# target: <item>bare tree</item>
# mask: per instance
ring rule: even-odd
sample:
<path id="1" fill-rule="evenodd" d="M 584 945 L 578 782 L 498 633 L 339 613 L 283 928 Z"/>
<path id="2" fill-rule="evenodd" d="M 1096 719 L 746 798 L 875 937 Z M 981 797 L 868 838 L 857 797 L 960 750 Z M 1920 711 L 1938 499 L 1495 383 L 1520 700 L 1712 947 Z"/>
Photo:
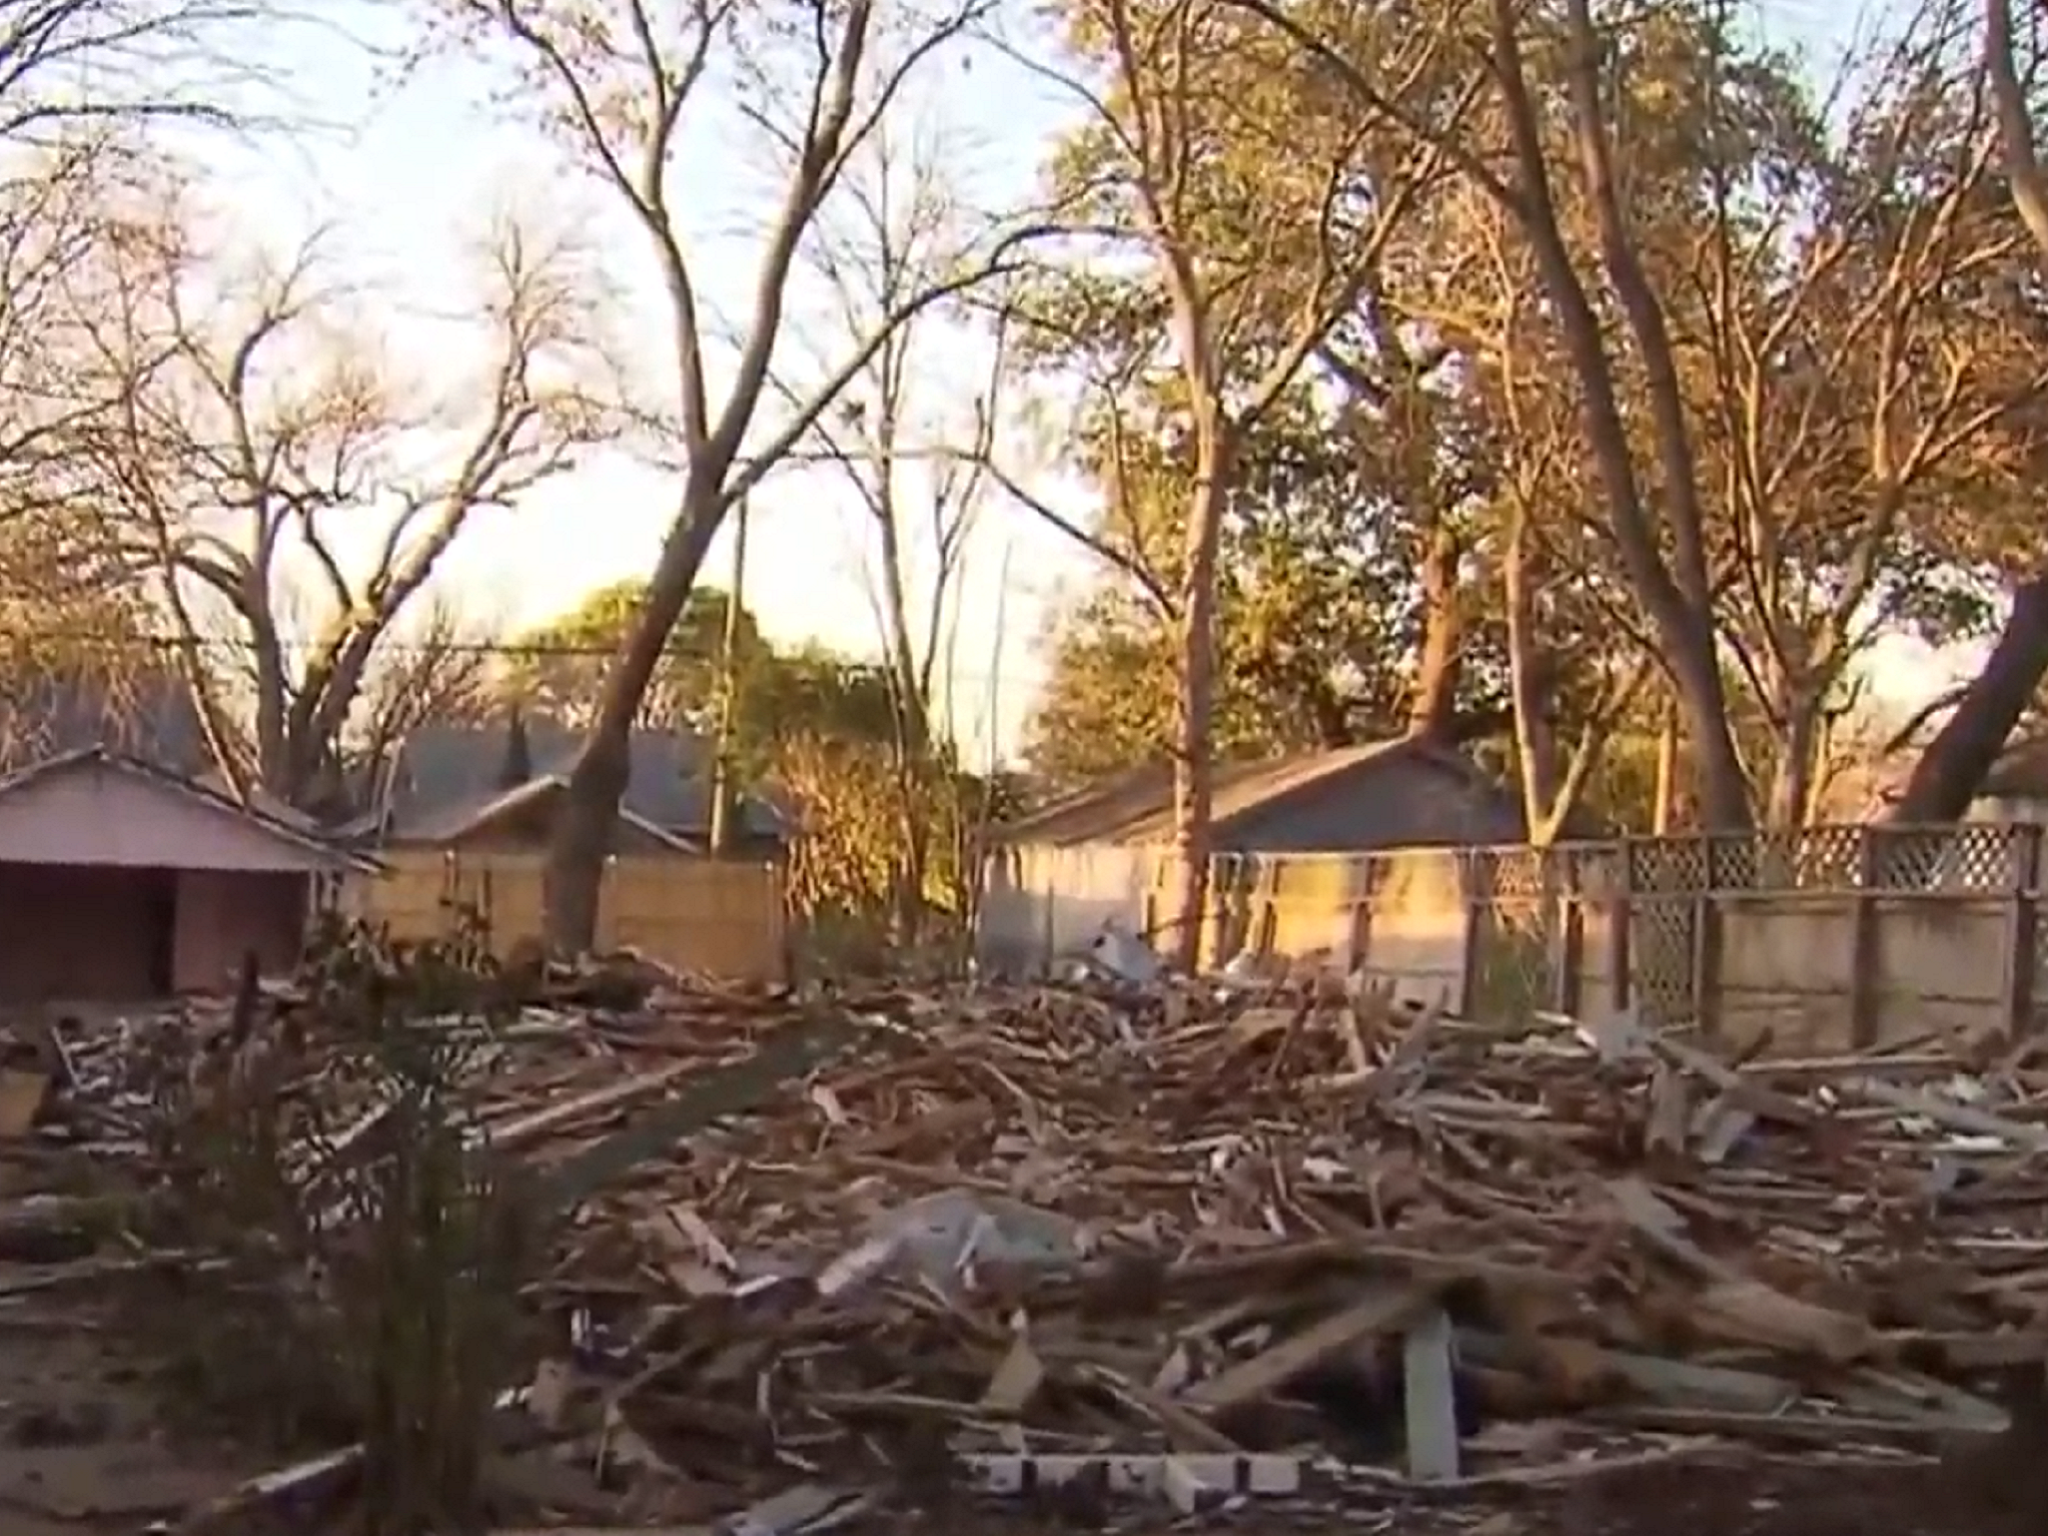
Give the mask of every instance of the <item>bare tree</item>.
<path id="1" fill-rule="evenodd" d="M 120 381 L 120 409 L 74 433 L 87 491 L 102 510 L 106 545 L 157 585 L 178 654 L 227 775 L 295 805 L 330 800 L 345 732 L 386 637 L 472 520 L 565 469 L 601 426 L 579 383 L 580 294 L 562 252 L 542 250 L 508 227 L 488 253 L 489 294 L 476 324 L 491 347 L 483 377 L 464 380 L 446 401 L 407 381 L 365 339 L 365 313 L 343 292 L 324 286 L 311 248 L 276 272 L 224 288 L 184 222 L 173 219 L 114 254 L 101 280 L 78 294 L 99 367 Z M 238 748 L 242 710 L 249 718 L 247 754 Z"/>
<path id="2" fill-rule="evenodd" d="M 1707 382 L 1698 416 L 1720 523 L 1714 551 L 1719 634 L 1753 697 L 1768 740 L 1757 742 L 1751 767 L 1764 820 L 1777 827 L 1801 826 L 1815 803 L 1836 721 L 1852 688 L 1849 670 L 1878 632 L 1950 602 L 1961 568 L 1978 562 L 1993 498 L 1978 493 L 2048 398 L 2048 360 L 1983 299 L 2006 285 L 2022 238 L 1988 184 L 1994 146 L 1983 96 L 1951 68 L 1940 27 L 1923 18 L 1854 64 L 1835 107 L 1843 145 L 1815 154 L 1817 107 L 1793 116 L 1773 197 L 1757 197 L 1740 165 L 1712 165 L 1713 204 L 1688 277 Z"/>
<path id="3" fill-rule="evenodd" d="M 297 13 L 277 0 L 5 0 L 0 5 L 0 141 L 48 144 L 68 137 L 82 126 L 95 130 L 170 118 L 225 126 L 244 120 L 254 86 L 272 83 L 259 62 L 280 24 L 294 20 Z"/>
<path id="4" fill-rule="evenodd" d="M 510 0 L 439 0 L 470 27 L 473 39 L 508 44 L 575 161 L 643 235 L 659 273 L 669 374 L 656 413 L 675 445 L 680 477 L 675 512 L 649 579 L 646 604 L 607 672 L 593 730 L 574 765 L 554 833 L 546 885 L 546 926 L 551 943 L 586 948 L 594 936 L 604 848 L 626 783 L 631 726 L 711 543 L 731 508 L 799 443 L 902 323 L 983 279 L 1002 251 L 907 296 L 872 326 L 793 408 L 767 421 L 762 408 L 801 248 L 849 166 L 920 68 L 963 38 L 995 0 L 947 0 L 902 8 L 900 27 L 885 24 L 875 0 L 855 0 L 829 7 L 775 0 L 676 0 L 576 0 L 545 10 Z M 710 301 L 676 200 L 684 190 L 685 120 L 709 91 L 720 89 L 724 105 L 776 156 L 775 211 L 754 258 L 751 303 L 726 370 L 715 366 Z M 715 150 L 721 165 L 735 154 L 729 138 Z"/>
<path id="5" fill-rule="evenodd" d="M 1528 840 L 1539 847 L 1556 842 L 1579 807 L 1616 729 L 1650 674 L 1650 650 L 1622 626 L 1602 645 L 1587 644 L 1584 632 L 1605 617 L 1597 604 L 1587 604 L 1587 563 L 1569 518 L 1555 515 L 1580 490 L 1565 468 L 1569 453 L 1560 440 L 1570 429 L 1549 412 L 1540 420 L 1524 409 L 1527 400 L 1546 391 L 1523 378 L 1526 357 L 1542 357 L 1542 348 L 1529 348 L 1519 319 L 1524 306 L 1504 249 L 1491 241 L 1504 311 L 1490 347 L 1503 423 L 1514 444 L 1501 465 L 1503 515 L 1496 550 L 1505 623 L 1513 723 Z M 1567 743 L 1557 721 L 1563 694 L 1581 692 L 1577 735 Z M 1555 616 L 1576 608 L 1576 625 L 1559 625 Z"/>
<path id="6" fill-rule="evenodd" d="M 946 324 L 947 314 L 933 307 L 891 330 L 832 411 L 816 420 L 811 455 L 836 467 L 855 492 L 873 536 L 872 600 L 889 682 L 900 860 L 895 919 L 900 940 L 917 940 L 933 840 L 944 834 L 957 777 L 950 762 L 939 761 L 938 691 L 971 533 L 988 472 L 994 391 L 1002 374 L 1003 330 L 986 337 Z M 874 332 L 972 255 L 975 241 L 942 156 L 946 129 L 926 119 L 904 129 L 885 123 L 874 134 L 835 212 L 824 219 L 809 260 L 828 293 L 831 316 L 821 348 L 830 358 Z M 988 367 L 963 372 L 958 361 L 986 349 Z"/>
<path id="7" fill-rule="evenodd" d="M 85 375 L 74 365 L 77 339 L 70 324 L 69 289 L 80 270 L 106 242 L 120 238 L 122 215 L 109 186 L 113 146 L 96 138 L 17 155 L 11 174 L 0 160 L 0 518 L 61 515 L 61 475 L 53 475 L 68 427 L 111 405 L 104 376 Z"/>
<path id="8" fill-rule="evenodd" d="M 421 727 L 438 723 L 482 723 L 501 713 L 493 685 L 494 645 L 482 627 L 465 621 L 463 614 L 447 599 L 433 595 L 414 614 L 395 625 L 378 651 L 360 688 L 358 717 L 346 743 L 345 762 L 360 776 L 379 779 L 408 736 Z"/>
<path id="9" fill-rule="evenodd" d="M 278 99 L 279 75 L 266 62 L 281 30 L 305 20 L 284 0 L 5 0 L 0 5 L 0 516 L 52 515 L 61 493 L 46 482 L 65 427 L 108 405 L 69 362 L 75 341 L 53 297 L 95 246 L 119 236 L 137 185 L 152 173 L 146 149 L 150 129 L 170 123 L 226 129 L 246 126 Z"/>

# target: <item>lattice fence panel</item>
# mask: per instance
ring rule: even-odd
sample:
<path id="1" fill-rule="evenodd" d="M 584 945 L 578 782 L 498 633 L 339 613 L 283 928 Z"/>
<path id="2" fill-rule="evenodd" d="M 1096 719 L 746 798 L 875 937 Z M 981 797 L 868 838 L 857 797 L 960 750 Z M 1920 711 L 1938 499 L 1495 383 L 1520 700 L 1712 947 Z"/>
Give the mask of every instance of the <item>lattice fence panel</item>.
<path id="1" fill-rule="evenodd" d="M 2034 939 L 2034 971 L 2032 980 L 2033 1018 L 2035 1028 L 2048 1027 L 2048 922 L 2037 921 Z"/>
<path id="2" fill-rule="evenodd" d="M 1590 901 L 1603 902 L 1617 898 L 1625 888 L 1628 869 L 1628 854 L 1623 845 L 1576 845 L 1558 850 L 1556 856 L 1565 860 L 1571 889 Z"/>
<path id="3" fill-rule="evenodd" d="M 1863 854 L 1864 883 L 1892 889 L 1998 893 L 2016 889 L 2020 883 L 2021 829 L 1989 823 L 1927 828 L 1865 828 L 1869 843 Z"/>
<path id="4" fill-rule="evenodd" d="M 1703 891 L 1710 885 L 1708 859 L 1709 845 L 1701 839 L 1645 839 L 1628 846 L 1631 888 L 1639 892 L 1676 894 Z"/>
<path id="5" fill-rule="evenodd" d="M 1474 961 L 1472 1010 L 1478 1017 L 1516 1017 L 1549 1005 L 1557 994 L 1556 964 L 1560 951 L 1555 929 L 1556 904 L 1538 900 L 1510 899 L 1494 902 L 1477 928 Z"/>
<path id="6" fill-rule="evenodd" d="M 1476 889 L 1487 899 L 1499 901 L 1538 901 L 1557 883 L 1550 873 L 1552 856 L 1534 848 L 1502 848 L 1486 850 L 1474 856 L 1472 873 Z"/>
<path id="7" fill-rule="evenodd" d="M 1687 1023 L 1697 1015 L 1693 984 L 1695 936 L 1699 902 L 1690 896 L 1655 896 L 1635 901 L 1631 906 L 1630 961 L 1632 974 L 1631 995 L 1644 1021 L 1657 1025 Z"/>

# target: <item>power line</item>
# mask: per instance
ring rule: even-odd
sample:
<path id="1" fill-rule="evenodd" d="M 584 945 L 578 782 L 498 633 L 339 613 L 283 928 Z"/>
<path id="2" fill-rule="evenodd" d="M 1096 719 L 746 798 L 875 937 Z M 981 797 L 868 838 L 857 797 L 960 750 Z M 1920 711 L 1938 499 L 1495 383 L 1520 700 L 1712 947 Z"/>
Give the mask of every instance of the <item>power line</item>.
<path id="1" fill-rule="evenodd" d="M 411 640 L 389 637 L 379 639 L 374 650 L 381 656 L 419 657 L 441 655 L 512 661 L 539 660 L 608 660 L 616 656 L 618 647 L 607 645 L 507 641 Z M 246 658 L 259 649 L 248 637 L 200 635 L 185 639 L 169 635 L 38 629 L 30 632 L 31 641 L 118 653 L 135 648 L 176 653 L 190 647 L 207 654 L 231 653 Z M 1000 674 L 986 670 L 940 668 L 944 676 L 956 682 L 1000 683 L 1029 681 L 1041 676 L 1043 668 L 1022 667 L 1013 673 Z M 891 669 L 884 661 L 833 657 L 828 664 L 840 672 L 853 675 L 886 675 Z M 277 649 L 289 656 L 303 656 L 327 643 L 305 635 L 278 637 Z M 688 655 L 687 659 L 714 666 L 715 654 Z M 763 659 L 799 659 L 767 652 Z"/>

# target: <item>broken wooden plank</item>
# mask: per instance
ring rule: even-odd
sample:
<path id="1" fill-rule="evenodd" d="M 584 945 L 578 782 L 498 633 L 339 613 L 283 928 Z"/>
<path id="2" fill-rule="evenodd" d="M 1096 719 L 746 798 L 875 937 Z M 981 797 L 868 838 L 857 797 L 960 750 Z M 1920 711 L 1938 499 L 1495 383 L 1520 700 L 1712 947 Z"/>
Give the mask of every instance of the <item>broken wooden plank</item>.
<path id="1" fill-rule="evenodd" d="M 1394 1332 L 1434 1303 L 1435 1287 L 1377 1285 L 1362 1299 L 1245 1360 L 1238 1361 L 1216 1375 L 1188 1386 L 1178 1400 L 1190 1406 L 1218 1411 L 1263 1398 L 1334 1355 L 1371 1336 Z"/>
<path id="2" fill-rule="evenodd" d="M 1408 1331 L 1404 1339 L 1404 1407 L 1408 1467 L 1412 1478 L 1419 1482 L 1440 1482 L 1457 1478 L 1460 1471 L 1460 1440 L 1456 1402 L 1453 1332 L 1445 1312 L 1433 1305 Z"/>
<path id="3" fill-rule="evenodd" d="M 1910 1115 L 1916 1115 L 1953 1130 L 1975 1135 L 1991 1136 L 2036 1153 L 2048 1151 L 2048 1128 L 2018 1121 L 1979 1108 L 1942 1099 L 1930 1093 L 1905 1088 L 1870 1077 L 1851 1078 L 1845 1086 L 1852 1093 Z"/>

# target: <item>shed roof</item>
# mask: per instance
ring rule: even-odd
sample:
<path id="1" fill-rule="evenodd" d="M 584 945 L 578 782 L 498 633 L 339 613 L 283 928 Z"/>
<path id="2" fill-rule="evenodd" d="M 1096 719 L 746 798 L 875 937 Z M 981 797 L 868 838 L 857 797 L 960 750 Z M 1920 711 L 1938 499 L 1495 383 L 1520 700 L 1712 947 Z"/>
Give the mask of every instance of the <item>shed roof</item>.
<path id="1" fill-rule="evenodd" d="M 1334 750 L 1296 754 L 1281 758 L 1217 764 L 1214 774 L 1212 831 L 1226 836 L 1235 824 L 1272 809 L 1292 796 L 1347 773 L 1401 766 L 1452 776 L 1470 787 L 1493 793 L 1505 793 L 1499 783 L 1460 753 L 1419 740 L 1401 738 Z M 1172 834 L 1172 765 L 1154 762 L 1056 802 L 1005 826 L 1002 835 L 1007 842 L 1067 845 L 1097 842 L 1132 844 L 1164 840 Z"/>
<path id="2" fill-rule="evenodd" d="M 148 760 L 100 747 L 88 747 L 47 757 L 0 777 L 0 800 L 30 792 L 54 779 L 89 770 L 102 770 L 234 820 L 240 826 L 336 868 L 353 868 L 372 873 L 384 868 L 376 859 L 347 849 L 313 831 L 299 819 L 269 812 L 259 803 L 242 803 L 225 791 Z"/>

